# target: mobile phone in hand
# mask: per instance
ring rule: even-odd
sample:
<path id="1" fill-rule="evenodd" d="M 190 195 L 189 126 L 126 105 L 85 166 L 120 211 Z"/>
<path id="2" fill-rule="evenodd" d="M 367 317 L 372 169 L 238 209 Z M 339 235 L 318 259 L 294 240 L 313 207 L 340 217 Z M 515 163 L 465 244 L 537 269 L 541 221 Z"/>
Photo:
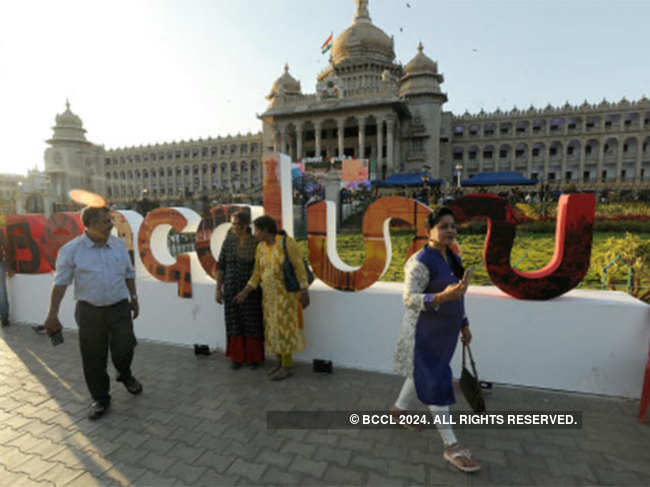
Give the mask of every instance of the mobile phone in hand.
<path id="1" fill-rule="evenodd" d="M 474 266 L 469 266 L 465 271 L 465 272 L 462 279 L 465 285 L 469 285 L 469 283 L 473 274 L 474 270 Z"/>
<path id="2" fill-rule="evenodd" d="M 61 330 L 60 330 L 49 336 L 51 340 L 53 346 L 56 346 L 61 344 L 64 342 L 64 338 L 62 334 Z"/>

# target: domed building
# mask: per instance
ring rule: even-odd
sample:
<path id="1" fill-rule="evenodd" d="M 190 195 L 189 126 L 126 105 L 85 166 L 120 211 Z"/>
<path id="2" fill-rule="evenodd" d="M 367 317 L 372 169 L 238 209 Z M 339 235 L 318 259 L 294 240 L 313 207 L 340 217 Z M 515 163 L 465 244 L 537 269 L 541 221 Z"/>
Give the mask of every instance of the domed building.
<path id="1" fill-rule="evenodd" d="M 261 159 L 263 151 L 282 151 L 297 160 L 345 157 L 370 159 L 372 179 L 383 179 L 395 173 L 427 171 L 453 185 L 455 170 L 465 178 L 481 172 L 518 171 L 524 176 L 550 184 L 550 190 L 572 188 L 598 190 L 650 188 L 650 100 L 590 103 L 574 106 L 516 109 L 461 115 L 442 110 L 448 96 L 441 89 L 444 79 L 436 62 L 429 57 L 420 42 L 413 58 L 404 66 L 395 62 L 394 39 L 372 23 L 367 0 L 357 0 L 352 24 L 334 39 L 327 67 L 315 77 L 315 93 L 303 93 L 300 81 L 291 76 L 288 64 L 272 84 L 266 111 L 260 115 L 262 132 L 193 140 L 174 141 L 144 146 L 106 149 L 87 141 L 81 119 L 70 110 L 69 102 L 57 118 L 45 157 L 45 167 L 59 202 L 66 202 L 68 189 L 79 187 L 101 192 L 110 202 L 127 205 L 146 194 L 161 204 L 190 204 L 199 200 L 226 199 L 234 193 L 260 194 L 262 175 Z"/>
<path id="2" fill-rule="evenodd" d="M 66 99 L 66 109 L 63 113 L 56 115 L 53 136 L 46 142 L 51 146 L 44 151 L 45 173 L 49 180 L 50 189 L 60 203 L 64 203 L 69 190 L 77 188 L 83 188 L 100 193 L 105 194 L 106 189 L 103 172 L 102 157 L 104 153 L 103 146 L 96 145 L 88 141 L 85 136 L 86 131 L 83 127 L 82 119 L 70 110 L 70 103 Z"/>
<path id="3" fill-rule="evenodd" d="M 448 98 L 439 90 L 444 78 L 437 71 L 437 65 L 425 55 L 421 44 L 418 53 L 405 69 L 395 62 L 394 40 L 371 22 L 367 0 L 357 0 L 353 24 L 334 39 L 328 67 L 317 76 L 315 94 L 300 94 L 298 89 L 281 95 L 276 88 L 282 78 L 275 83 L 267 110 L 261 115 L 265 149 L 281 151 L 291 155 L 293 159 L 342 157 L 367 158 L 374 162 L 375 177 L 383 178 L 396 172 L 421 170 L 424 164 L 440 158 L 441 144 L 439 135 L 442 122 L 442 105 Z M 434 176 L 439 176 L 439 165 L 431 168 Z"/>

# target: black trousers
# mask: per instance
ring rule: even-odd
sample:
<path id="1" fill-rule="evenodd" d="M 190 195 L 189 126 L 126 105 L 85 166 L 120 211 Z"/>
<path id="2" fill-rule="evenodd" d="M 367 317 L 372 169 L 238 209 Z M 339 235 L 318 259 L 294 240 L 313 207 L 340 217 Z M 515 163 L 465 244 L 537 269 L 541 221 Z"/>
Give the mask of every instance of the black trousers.
<path id="1" fill-rule="evenodd" d="M 131 377 L 131 366 L 134 350 L 137 343 L 133 330 L 133 324 L 130 307 L 128 300 L 123 300 L 113 305 L 102 307 L 97 307 L 83 301 L 78 301 L 76 306 L 75 317 L 79 330 L 79 342 L 85 379 L 90 393 L 94 400 L 106 405 L 110 402 L 110 379 L 107 373 L 108 351 L 110 347 L 112 361 L 119 374 L 118 380 L 125 380 Z"/>

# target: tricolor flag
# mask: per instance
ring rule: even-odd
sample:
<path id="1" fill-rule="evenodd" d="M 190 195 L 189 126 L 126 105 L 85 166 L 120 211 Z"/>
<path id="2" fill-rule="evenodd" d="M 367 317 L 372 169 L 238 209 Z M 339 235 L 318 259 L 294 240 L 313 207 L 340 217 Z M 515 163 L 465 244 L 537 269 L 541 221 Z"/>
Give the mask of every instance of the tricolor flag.
<path id="1" fill-rule="evenodd" d="M 324 54 L 332 48 L 333 42 L 333 33 L 330 34 L 330 35 L 322 45 L 321 48 L 321 53 Z"/>

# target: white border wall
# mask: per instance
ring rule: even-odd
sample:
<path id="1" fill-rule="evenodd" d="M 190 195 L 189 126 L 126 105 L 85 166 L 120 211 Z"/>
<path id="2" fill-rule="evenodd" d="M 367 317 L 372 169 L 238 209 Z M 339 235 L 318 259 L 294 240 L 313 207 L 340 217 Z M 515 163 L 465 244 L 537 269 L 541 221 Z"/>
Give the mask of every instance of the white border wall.
<path id="1" fill-rule="evenodd" d="M 474 337 L 473 350 L 481 379 L 508 384 L 638 398 L 641 392 L 643 373 L 648 354 L 650 325 L 649 314 L 650 307 L 622 292 L 574 290 L 558 298 L 545 302 L 517 300 L 506 295 L 496 288 L 471 286 L 467 294 L 466 305 Z M 335 368 L 341 366 L 392 373 L 392 356 L 399 331 L 403 308 L 401 303 L 402 283 L 378 283 L 361 292 L 347 293 L 333 290 L 317 280 L 311 287 L 311 305 L 305 313 L 307 348 L 295 358 L 310 362 L 313 358 L 332 359 Z M 215 285 L 201 269 L 195 254 L 191 253 L 194 297 L 190 299 L 177 298 L 177 283 L 162 283 L 150 277 L 138 276 L 141 315 L 135 322 L 136 335 L 140 338 L 186 345 L 205 343 L 223 350 L 226 344 L 223 310 L 214 299 Z M 36 323 L 42 322 L 48 307 L 53 274 L 35 275 L 18 274 L 9 280 L 11 320 Z M 72 289 L 68 289 L 59 315 L 65 327 L 74 328 Z M 460 371 L 460 353 L 456 353 L 452 366 L 456 377 Z"/>

